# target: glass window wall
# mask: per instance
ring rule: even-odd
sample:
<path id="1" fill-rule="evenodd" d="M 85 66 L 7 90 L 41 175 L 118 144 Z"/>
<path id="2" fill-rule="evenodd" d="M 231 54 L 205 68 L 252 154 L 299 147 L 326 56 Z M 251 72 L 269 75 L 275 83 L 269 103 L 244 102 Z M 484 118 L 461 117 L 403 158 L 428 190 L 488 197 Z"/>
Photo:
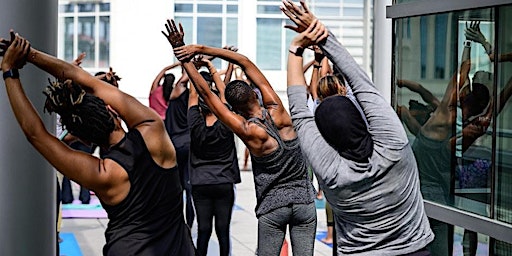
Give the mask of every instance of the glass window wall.
<path id="1" fill-rule="evenodd" d="M 512 91 L 512 32 L 508 20 L 512 13 L 512 5 L 395 19 L 394 24 L 395 41 L 394 46 L 394 88 L 393 103 L 407 131 L 418 164 L 422 194 L 425 200 L 432 203 L 477 215 L 496 222 L 512 223 L 512 120 L 512 108 L 509 102 Z M 512 246 L 504 242 L 452 226 L 434 219 L 429 219 L 437 239 L 429 246 L 433 255 L 512 255 Z M 465 249 L 454 245 L 461 245 L 462 238 L 466 239 L 467 244 L 478 245 L 478 254 L 474 246 L 463 254 L 456 252 Z"/>

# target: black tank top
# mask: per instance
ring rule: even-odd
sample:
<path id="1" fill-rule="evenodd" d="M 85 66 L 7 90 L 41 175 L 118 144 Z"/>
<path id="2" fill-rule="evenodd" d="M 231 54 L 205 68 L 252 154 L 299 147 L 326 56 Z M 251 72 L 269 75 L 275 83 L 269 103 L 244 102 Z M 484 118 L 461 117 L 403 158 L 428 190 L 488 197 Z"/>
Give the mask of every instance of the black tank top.
<path id="1" fill-rule="evenodd" d="M 178 148 L 190 143 L 189 129 L 187 120 L 188 102 L 189 94 L 189 90 L 187 87 L 185 90 L 178 98 L 170 100 L 166 112 L 165 126 L 174 144 L 174 146 Z"/>
<path id="2" fill-rule="evenodd" d="M 143 255 L 154 256 L 170 255 L 183 256 L 194 255 L 195 251 L 190 231 L 184 220 L 182 191 L 177 167 L 166 169 L 159 166 L 154 162 L 139 131 L 135 129 L 131 129 L 122 140 L 102 156 L 114 160 L 126 170 L 129 176 L 131 188 L 126 198 L 114 207 L 101 203 L 108 214 L 109 222 L 105 232 L 106 244 L 103 249 L 103 255 L 120 255 L 124 256 L 133 255 L 139 256 Z"/>

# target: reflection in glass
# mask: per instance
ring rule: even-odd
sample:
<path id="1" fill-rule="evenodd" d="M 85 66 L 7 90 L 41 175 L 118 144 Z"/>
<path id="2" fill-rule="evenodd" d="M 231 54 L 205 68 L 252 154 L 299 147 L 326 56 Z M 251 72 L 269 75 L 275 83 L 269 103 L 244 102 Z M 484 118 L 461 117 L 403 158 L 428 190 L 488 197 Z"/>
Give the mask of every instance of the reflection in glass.
<path id="1" fill-rule="evenodd" d="M 496 145 L 496 182 L 495 194 L 496 199 L 495 213 L 497 220 L 512 224 L 512 119 L 512 105 L 510 102 L 510 94 L 512 94 L 512 39 L 510 36 L 512 33 L 512 28 L 510 25 L 510 18 L 512 15 L 512 6 L 508 6 L 500 7 L 500 24 L 504 24 L 498 27 L 498 45 L 497 43 L 498 50 L 497 54 L 498 60 L 497 89 L 500 94 L 496 100 L 499 113 L 496 118 Z M 500 241 L 496 241 L 495 250 L 495 255 L 512 255 L 512 244 L 507 243 Z"/>
<path id="2" fill-rule="evenodd" d="M 444 14 L 402 19 L 396 23 L 398 38 L 397 70 L 396 72 L 398 113 L 407 129 L 417 161 L 423 197 L 427 200 L 458 208 L 489 217 L 492 134 L 488 130 L 492 116 L 491 97 L 493 88 L 492 73 L 492 65 L 483 64 L 490 61 L 487 54 L 480 55 L 476 48 L 482 47 L 486 40 L 492 41 L 493 17 L 490 11 L 475 22 L 464 17 L 473 17 L 470 12 Z M 435 241 L 429 246 L 434 255 L 451 255 L 453 249 L 450 245 L 452 240 L 453 226 L 430 218 L 431 226 L 436 236 Z M 468 31 L 478 32 L 487 38 L 480 43 L 474 38 L 467 36 Z M 467 230 L 466 239 L 474 239 L 476 234 Z"/>
<path id="3" fill-rule="evenodd" d="M 467 232 L 469 231 L 459 227 L 454 227 L 453 248 L 453 255 L 463 255 L 467 256 L 484 255 L 489 255 L 489 242 L 490 238 L 488 236 L 474 232 Z"/>

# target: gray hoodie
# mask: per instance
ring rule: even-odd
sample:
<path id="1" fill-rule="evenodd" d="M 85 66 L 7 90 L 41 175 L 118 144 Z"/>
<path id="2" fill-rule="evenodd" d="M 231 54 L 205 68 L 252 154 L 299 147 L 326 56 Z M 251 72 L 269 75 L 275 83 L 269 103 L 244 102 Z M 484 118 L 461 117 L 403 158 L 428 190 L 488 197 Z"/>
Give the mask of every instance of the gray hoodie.
<path id="1" fill-rule="evenodd" d="M 301 148 L 313 169 L 329 203 L 332 207 L 335 217 L 338 255 L 397 255 L 411 253 L 423 248 L 434 239 L 423 205 L 416 161 L 404 129 L 396 113 L 375 88 L 373 83 L 348 52 L 336 39 L 331 32 L 328 38 L 320 47 L 326 55 L 343 73 L 367 119 L 374 144 L 373 153 L 368 163 L 357 163 L 344 158 L 324 140 L 317 128 L 313 116 L 307 106 L 306 89 L 305 85 L 289 86 L 288 93 L 291 116 L 300 141 Z"/>

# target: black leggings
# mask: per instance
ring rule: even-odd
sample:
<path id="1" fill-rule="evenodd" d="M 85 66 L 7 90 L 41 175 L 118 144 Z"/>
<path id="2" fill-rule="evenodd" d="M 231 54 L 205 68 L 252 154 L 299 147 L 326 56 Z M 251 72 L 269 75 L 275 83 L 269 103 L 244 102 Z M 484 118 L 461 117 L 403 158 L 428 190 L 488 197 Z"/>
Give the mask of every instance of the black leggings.
<path id="1" fill-rule="evenodd" d="M 211 236 L 213 219 L 215 216 L 215 229 L 219 242 L 220 252 L 220 256 L 225 256 L 229 255 L 230 249 L 230 226 L 232 211 L 234 204 L 234 191 L 233 184 L 227 183 L 228 184 L 205 185 L 192 185 L 192 195 L 197 217 L 198 226 L 197 249 L 198 255 L 202 256 L 207 254 L 209 241 Z"/>

